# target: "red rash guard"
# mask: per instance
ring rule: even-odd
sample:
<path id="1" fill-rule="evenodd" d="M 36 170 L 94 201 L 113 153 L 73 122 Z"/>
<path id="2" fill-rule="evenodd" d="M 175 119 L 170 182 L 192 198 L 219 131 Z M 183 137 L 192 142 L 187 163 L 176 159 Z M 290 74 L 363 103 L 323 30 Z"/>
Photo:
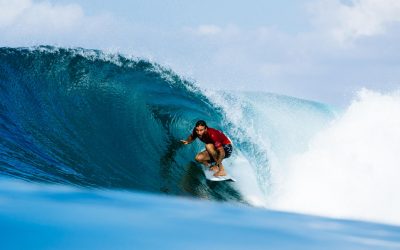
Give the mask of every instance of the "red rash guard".
<path id="1" fill-rule="evenodd" d="M 222 147 L 222 146 L 227 144 L 231 144 L 231 142 L 221 131 L 211 128 L 207 128 L 207 131 L 204 135 L 203 133 L 203 137 L 198 139 L 207 144 L 214 144 L 215 148 L 217 148 Z M 198 138 L 195 128 L 194 127 L 192 134 L 192 136 L 193 140 L 197 138 Z"/>

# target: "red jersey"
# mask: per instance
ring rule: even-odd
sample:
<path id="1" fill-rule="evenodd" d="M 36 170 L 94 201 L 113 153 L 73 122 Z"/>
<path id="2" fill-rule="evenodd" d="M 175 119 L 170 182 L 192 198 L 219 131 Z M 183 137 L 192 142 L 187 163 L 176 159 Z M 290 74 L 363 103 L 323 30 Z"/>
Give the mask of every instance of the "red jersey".
<path id="1" fill-rule="evenodd" d="M 207 144 L 214 144 L 215 148 L 218 148 L 223 146 L 224 145 L 231 144 L 231 142 L 226 135 L 224 135 L 221 131 L 211 128 L 207 128 L 207 133 L 203 134 L 203 137 L 198 139 Z M 192 136 L 193 140 L 197 138 L 199 138 L 194 127 L 192 134 Z"/>

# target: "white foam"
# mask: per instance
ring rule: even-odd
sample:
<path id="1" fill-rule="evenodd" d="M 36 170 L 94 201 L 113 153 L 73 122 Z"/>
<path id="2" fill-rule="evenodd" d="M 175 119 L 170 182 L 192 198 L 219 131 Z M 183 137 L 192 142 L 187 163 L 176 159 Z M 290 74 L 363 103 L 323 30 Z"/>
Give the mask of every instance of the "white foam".
<path id="1" fill-rule="evenodd" d="M 230 159 L 225 160 L 227 163 L 227 170 L 236 180 L 235 184 L 239 189 L 244 196 L 247 201 L 254 206 L 265 207 L 267 206 L 267 202 L 260 188 L 254 171 L 247 159 L 239 152 L 239 156 L 235 157 L 235 159 L 229 160 Z"/>
<path id="2" fill-rule="evenodd" d="M 306 152 L 291 157 L 287 166 L 281 166 L 288 171 L 279 175 L 284 176 L 278 181 L 276 189 L 280 193 L 275 193 L 274 200 L 271 204 L 274 208 L 329 216 L 361 219 L 400 224 L 400 180 L 400 92 L 384 94 L 366 90 L 362 90 L 356 99 L 342 116 L 332 123 L 330 127 L 320 132 L 311 142 Z"/>

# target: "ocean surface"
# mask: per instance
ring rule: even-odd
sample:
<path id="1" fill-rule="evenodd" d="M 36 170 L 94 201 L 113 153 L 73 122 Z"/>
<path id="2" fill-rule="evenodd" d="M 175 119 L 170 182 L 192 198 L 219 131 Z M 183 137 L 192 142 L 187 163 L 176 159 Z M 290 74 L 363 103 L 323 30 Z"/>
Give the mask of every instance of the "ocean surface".
<path id="1" fill-rule="evenodd" d="M 195 83 L 154 62 L 95 50 L 42 46 L 29 48 L 0 48 L 0 249 L 200 249 L 206 247 L 210 249 L 400 249 L 400 199 L 396 192 L 400 189 L 399 178 L 400 119 L 393 115 L 400 111 L 400 96 L 398 92 L 382 94 L 364 89 L 347 109 L 339 109 L 322 103 L 269 93 L 205 90 Z M 206 120 L 209 126 L 224 131 L 234 143 L 234 154 L 224 162 L 227 170 L 238 182 L 208 182 L 193 158 L 204 146 L 199 141 L 184 146 L 178 141 L 187 137 L 198 119 Z"/>

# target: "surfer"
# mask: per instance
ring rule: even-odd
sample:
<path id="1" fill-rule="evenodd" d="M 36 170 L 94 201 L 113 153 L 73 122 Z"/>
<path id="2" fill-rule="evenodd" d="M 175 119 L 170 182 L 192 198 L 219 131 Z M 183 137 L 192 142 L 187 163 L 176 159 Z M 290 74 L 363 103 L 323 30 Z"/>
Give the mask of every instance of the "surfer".
<path id="1" fill-rule="evenodd" d="M 203 164 L 208 167 L 215 172 L 213 176 L 225 176 L 226 174 L 224 167 L 222 163 L 223 159 L 231 156 L 232 150 L 232 144 L 228 137 L 218 130 L 208 127 L 205 121 L 199 119 L 196 123 L 194 128 L 192 132 L 186 140 L 180 140 L 184 145 L 189 144 L 198 138 L 207 145 L 205 145 L 206 150 L 203 151 L 197 154 L 195 158 L 196 161 Z"/>

